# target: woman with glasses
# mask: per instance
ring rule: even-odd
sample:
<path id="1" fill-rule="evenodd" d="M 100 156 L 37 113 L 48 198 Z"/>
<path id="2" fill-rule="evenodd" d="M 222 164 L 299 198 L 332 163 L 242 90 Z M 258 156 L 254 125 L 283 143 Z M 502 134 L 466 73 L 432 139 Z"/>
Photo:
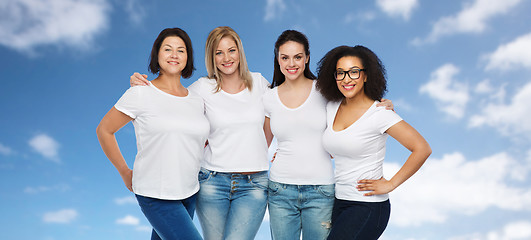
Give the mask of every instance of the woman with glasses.
<path id="1" fill-rule="evenodd" d="M 271 89 L 265 93 L 263 99 L 267 117 L 265 121 L 270 123 L 272 132 L 277 139 L 278 147 L 275 158 L 271 165 L 269 180 L 269 197 L 268 202 L 272 238 L 281 240 L 288 239 L 300 239 L 302 232 L 302 239 L 307 240 L 314 239 L 319 240 L 326 239 L 330 230 L 332 210 L 334 199 L 334 176 L 332 163 L 329 155 L 322 145 L 322 135 L 326 127 L 326 107 L 327 101 L 315 88 L 316 78 L 309 68 L 310 57 L 309 42 L 305 35 L 295 30 L 286 30 L 277 39 L 274 50 L 274 73 Z M 386 105 L 392 106 L 389 100 Z"/>
<path id="2" fill-rule="evenodd" d="M 197 212 L 202 228 L 204 238 L 208 240 L 227 239 L 253 239 L 261 224 L 267 207 L 267 172 L 269 165 L 267 158 L 268 143 L 263 130 L 270 126 L 264 126 L 265 116 L 262 100 L 263 93 L 269 87 L 269 82 L 259 73 L 251 73 L 248 68 L 241 40 L 239 36 L 231 27 L 218 27 L 211 31 L 207 39 L 205 53 L 205 64 L 207 68 L 208 76 L 199 79 L 189 87 L 190 91 L 199 94 L 205 102 L 205 114 L 210 124 L 210 131 L 201 170 L 198 175 L 201 186 L 197 198 Z M 146 76 L 136 73 L 131 78 L 131 85 L 137 85 L 147 84 Z"/>
<path id="3" fill-rule="evenodd" d="M 382 234 L 386 227 L 390 216 L 390 204 L 388 194 L 412 176 L 423 164 L 431 153 L 431 149 L 429 145 L 421 135 L 394 112 L 381 107 L 376 106 L 386 91 L 387 82 L 385 69 L 379 58 L 370 50 L 362 46 L 339 46 L 330 51 L 319 61 L 317 87 L 322 94 L 329 102 L 327 106 L 327 127 L 323 135 L 323 146 L 335 159 L 335 199 L 332 216 L 332 228 L 328 239 L 377 239 Z M 394 138 L 401 144 L 412 152 L 400 170 L 389 180 L 383 178 L 383 163 L 385 156 L 385 143 L 388 135 Z"/>

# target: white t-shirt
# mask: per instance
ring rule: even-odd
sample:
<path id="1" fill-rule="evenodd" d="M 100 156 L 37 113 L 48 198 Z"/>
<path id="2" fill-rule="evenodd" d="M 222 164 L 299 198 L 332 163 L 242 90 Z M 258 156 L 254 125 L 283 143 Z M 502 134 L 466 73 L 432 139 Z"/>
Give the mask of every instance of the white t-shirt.
<path id="1" fill-rule="evenodd" d="M 220 172 L 240 172 L 263 171 L 268 170 L 269 164 L 267 158 L 267 145 L 263 128 L 265 115 L 262 100 L 263 93 L 268 88 L 269 82 L 259 73 L 252 73 L 253 83 L 252 91 L 246 88 L 240 92 L 235 94 L 230 94 L 222 90 L 215 92 L 216 86 L 216 80 L 204 77 L 199 79 L 189 87 L 189 90 L 197 93 L 204 99 L 205 107 L 205 114 L 211 126 L 208 138 L 209 143 L 205 150 L 205 156 L 202 166 L 207 169 Z"/>
<path id="2" fill-rule="evenodd" d="M 340 102 L 330 102 L 327 106 L 327 118 L 328 126 L 323 135 L 323 142 L 325 149 L 335 158 L 335 177 L 336 181 L 335 190 L 335 194 L 336 198 L 344 200 L 371 202 L 381 202 L 388 199 L 388 194 L 368 196 L 363 196 L 365 192 L 361 192 L 356 189 L 357 181 L 364 179 L 371 179 L 375 180 L 383 177 L 383 163 L 385 156 L 387 133 L 384 132 L 389 128 L 402 120 L 400 116 L 391 110 L 386 110 L 385 107 L 376 107 L 377 101 L 375 101 L 371 107 L 355 122 L 350 127 L 340 131 L 335 131 L 332 129 L 334 121 Z"/>
<path id="3" fill-rule="evenodd" d="M 133 193 L 143 196 L 168 200 L 178 200 L 188 198 L 199 190 L 197 175 L 200 169 L 200 162 L 203 156 L 203 148 L 209 132 L 209 124 L 204 115 L 204 106 L 202 98 L 190 91 L 186 97 L 179 97 L 166 93 L 151 84 L 147 86 L 137 86 L 129 88 L 113 107 L 132 118 L 137 141 L 137 153 L 133 169 Z"/>
<path id="4" fill-rule="evenodd" d="M 314 81 L 310 94 L 304 103 L 296 108 L 288 108 L 281 101 L 278 94 L 278 88 L 269 89 L 264 95 L 263 100 L 266 114 L 270 119 L 271 129 L 277 141 L 278 145 L 277 153 L 270 170 L 270 180 L 286 184 L 303 185 L 325 185 L 334 183 L 333 166 L 328 153 L 324 148 L 322 144 L 322 135 L 326 127 L 326 109 L 327 101 L 315 88 L 315 81 Z"/>

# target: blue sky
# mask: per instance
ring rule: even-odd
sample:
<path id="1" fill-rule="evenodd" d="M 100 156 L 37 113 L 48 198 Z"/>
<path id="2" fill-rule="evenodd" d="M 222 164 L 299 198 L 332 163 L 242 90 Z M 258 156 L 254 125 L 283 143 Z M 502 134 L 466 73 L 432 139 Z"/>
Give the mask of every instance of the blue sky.
<path id="1" fill-rule="evenodd" d="M 32 0 L 3 0 L 0 4 L 0 115 L 0 239 L 149 239 L 150 228 L 131 194 L 124 186 L 117 172 L 101 151 L 94 131 L 101 118 L 129 86 L 129 76 L 136 71 L 146 73 L 148 57 L 153 41 L 161 30 L 168 27 L 182 27 L 193 39 L 197 72 L 183 83 L 187 85 L 206 74 L 204 66 L 204 46 L 208 31 L 225 24 L 232 27 L 241 35 L 250 68 L 271 80 L 273 67 L 273 45 L 278 35 L 287 28 L 303 31 L 310 38 L 312 71 L 326 51 L 339 45 L 365 45 L 377 53 L 387 68 L 389 80 L 389 91 L 386 97 L 392 99 L 398 113 L 424 135 L 432 147 L 433 153 L 421 170 L 407 182 L 391 194 L 392 214 L 389 226 L 381 239 L 531 239 L 531 80 L 531 2 L 523 0 L 475 0 L 455 1 L 396 0 L 356 1 L 306 1 L 282 0 L 248 1 Z M 389 178 L 407 158 L 409 152 L 390 138 L 384 174 Z M 136 152 L 134 130 L 129 123 L 117 135 L 121 149 L 131 167 Z M 267 216 L 256 239 L 269 239 Z"/>

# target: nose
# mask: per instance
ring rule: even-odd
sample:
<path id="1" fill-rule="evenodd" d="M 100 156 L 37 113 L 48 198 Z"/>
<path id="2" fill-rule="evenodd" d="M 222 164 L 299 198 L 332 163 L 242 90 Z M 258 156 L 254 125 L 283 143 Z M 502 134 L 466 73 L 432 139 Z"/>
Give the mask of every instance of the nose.
<path id="1" fill-rule="evenodd" d="M 295 64 L 295 62 L 293 58 L 292 57 L 289 61 L 289 66 L 294 66 Z"/>
<path id="2" fill-rule="evenodd" d="M 171 53 L 170 57 L 172 58 L 176 58 L 178 55 L 176 51 L 171 51 Z"/>

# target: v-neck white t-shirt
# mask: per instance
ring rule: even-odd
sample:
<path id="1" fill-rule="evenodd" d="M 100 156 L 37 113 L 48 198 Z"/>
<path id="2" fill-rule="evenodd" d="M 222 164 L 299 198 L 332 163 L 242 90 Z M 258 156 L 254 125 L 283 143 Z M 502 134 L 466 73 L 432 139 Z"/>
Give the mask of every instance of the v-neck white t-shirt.
<path id="1" fill-rule="evenodd" d="M 168 200 L 178 200 L 190 197 L 200 189 L 197 175 L 200 169 L 200 162 L 203 156 L 203 149 L 209 130 L 209 124 L 204 114 L 204 107 L 202 98 L 190 91 L 186 97 L 179 97 L 166 93 L 151 84 L 147 86 L 137 86 L 129 88 L 113 107 L 132 118 L 137 142 L 137 153 L 134 163 L 132 185 L 134 193 L 143 196 Z"/>
<path id="2" fill-rule="evenodd" d="M 263 100 L 266 114 L 270 119 L 271 130 L 277 140 L 278 146 L 275 159 L 272 163 L 270 171 L 270 180 L 286 184 L 303 185 L 326 185 L 334 183 L 333 166 L 329 155 L 322 145 L 322 135 L 326 127 L 326 99 L 316 90 L 314 81 L 309 95 L 304 103 L 296 108 L 289 108 L 282 103 L 278 94 L 278 88 L 269 89 L 264 95 Z"/>
<path id="3" fill-rule="evenodd" d="M 251 91 L 247 88 L 235 94 L 231 94 L 221 90 L 215 93 L 216 85 L 216 80 L 203 77 L 194 82 L 188 89 L 198 94 L 203 98 L 205 106 L 205 114 L 210 124 L 210 133 L 208 137 L 209 143 L 205 149 L 205 156 L 201 166 L 207 169 L 220 172 L 241 172 L 264 171 L 268 170 L 269 166 L 267 158 L 267 145 L 263 128 L 265 116 L 264 109 L 262 102 L 262 97 L 265 91 L 269 87 L 269 82 L 259 73 L 251 73 L 253 81 L 253 87 Z"/>
<path id="4" fill-rule="evenodd" d="M 346 129 L 339 131 L 333 130 L 333 125 L 340 103 L 341 102 L 329 102 L 327 106 L 327 120 L 328 126 L 323 135 L 323 143 L 324 147 L 333 157 L 335 161 L 335 194 L 336 198 L 343 200 L 371 202 L 381 202 L 388 199 L 388 194 L 368 196 L 362 196 L 366 192 L 361 192 L 356 189 L 358 180 L 369 179 L 375 180 L 383 177 L 383 162 L 385 157 L 386 147 L 386 140 L 388 135 L 385 131 L 403 119 L 392 110 L 388 110 L 384 107 L 376 107 L 377 101 L 375 101 L 369 109 L 356 121 Z"/>

